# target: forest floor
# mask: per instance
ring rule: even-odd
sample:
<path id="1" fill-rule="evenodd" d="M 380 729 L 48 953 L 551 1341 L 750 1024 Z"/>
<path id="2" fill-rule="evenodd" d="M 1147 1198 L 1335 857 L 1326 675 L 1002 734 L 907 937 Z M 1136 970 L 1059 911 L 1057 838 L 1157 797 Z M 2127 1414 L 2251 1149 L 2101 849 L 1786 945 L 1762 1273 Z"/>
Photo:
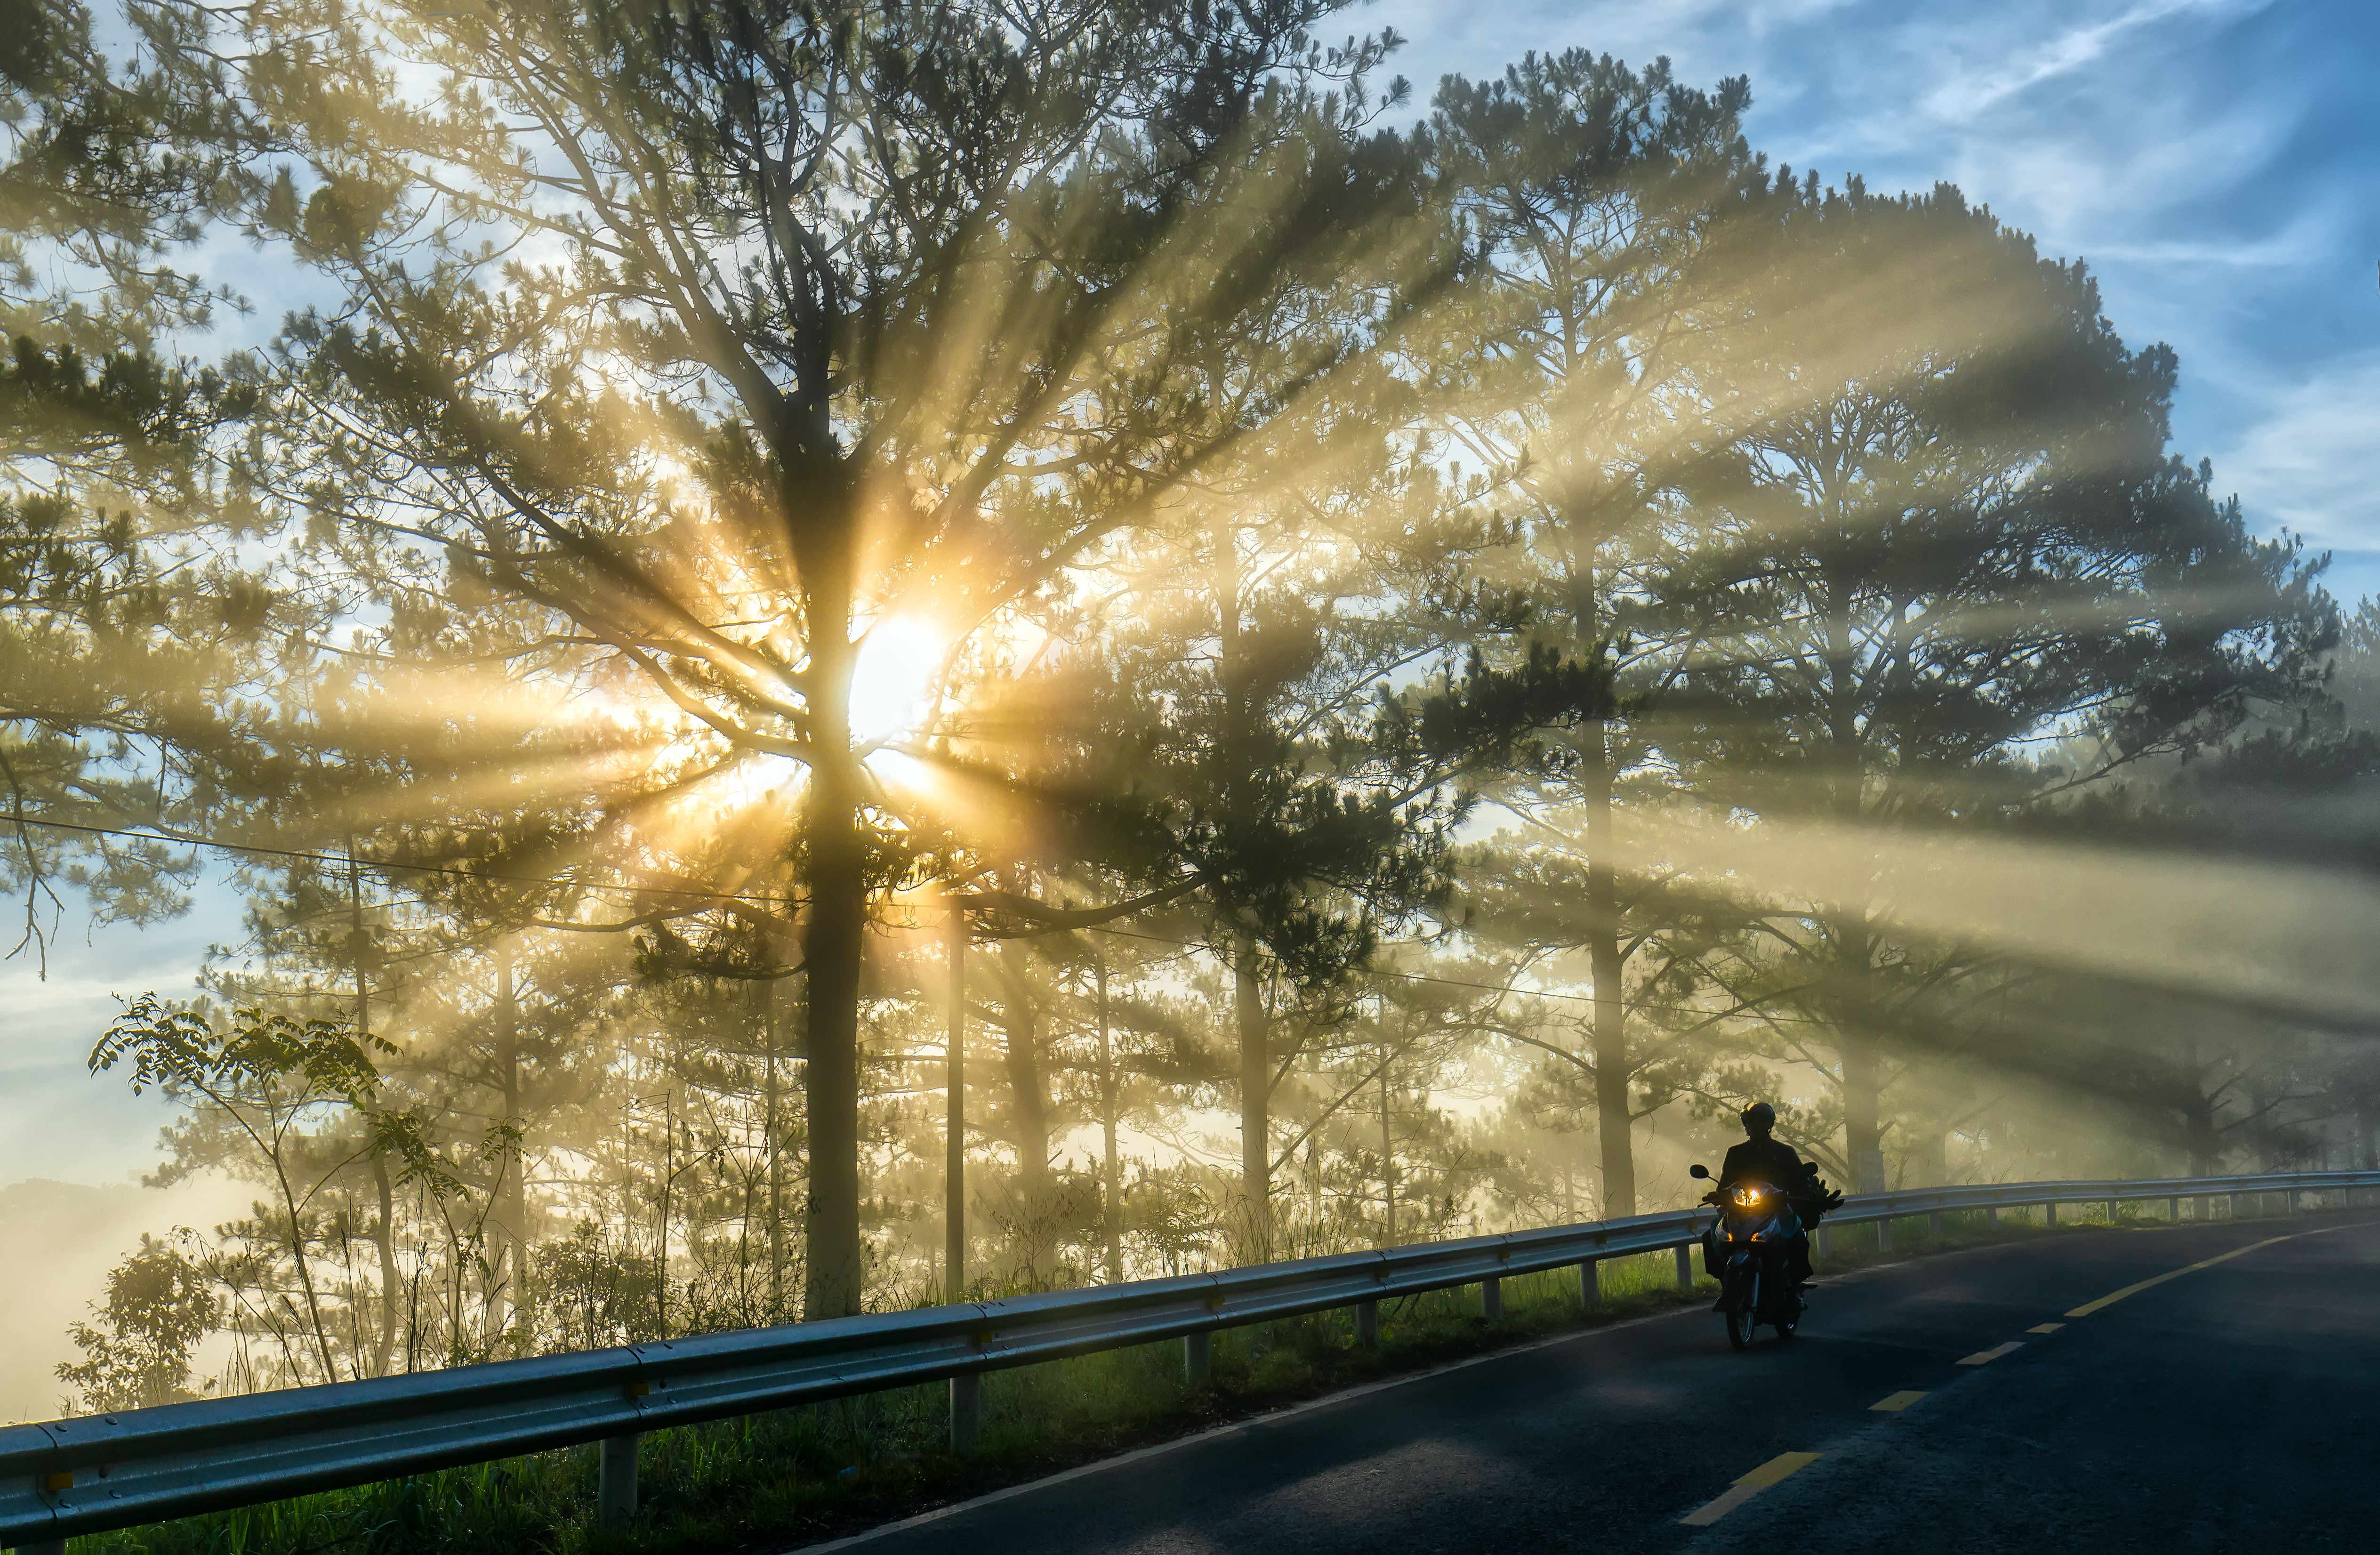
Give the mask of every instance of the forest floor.
<path id="1" fill-rule="evenodd" d="M 1669 1252 L 1608 1260 L 1599 1269 L 1599 1303 L 1584 1307 L 1574 1268 L 1503 1281 L 1504 1318 L 1487 1322 L 1475 1285 L 1382 1304 L 1378 1347 L 1357 1345 L 1351 1314 L 1337 1311 L 1217 1333 L 1209 1389 L 1184 1386 L 1181 1342 L 1167 1342 L 987 1374 L 981 1388 L 981 1432 L 976 1452 L 963 1458 L 949 1452 L 946 1389 L 932 1384 L 648 1435 L 642 1443 L 638 1518 L 623 1530 L 595 1525 L 595 1449 L 560 1451 L 73 1540 L 76 1555 L 393 1555 L 398 1552 L 707 1555 L 780 1550 L 844 1536 L 1093 1463 L 1390 1379 L 1406 1377 L 1563 1334 L 1708 1303 L 1713 1286 L 1679 1289 Z M 1896 1222 L 1894 1247 L 1880 1251 L 1871 1226 L 1838 1229 L 1821 1279 L 1927 1255 L 2108 1227 L 2107 1220 L 2068 1221 L 2051 1233 L 2035 1221 L 2010 1220 L 1992 1229 L 1980 1214 L 1946 1216 L 1943 1233 L 1929 1235 L 1925 1216 Z M 2163 1221 L 2125 1213 L 2116 1224 L 2142 1228 Z"/>

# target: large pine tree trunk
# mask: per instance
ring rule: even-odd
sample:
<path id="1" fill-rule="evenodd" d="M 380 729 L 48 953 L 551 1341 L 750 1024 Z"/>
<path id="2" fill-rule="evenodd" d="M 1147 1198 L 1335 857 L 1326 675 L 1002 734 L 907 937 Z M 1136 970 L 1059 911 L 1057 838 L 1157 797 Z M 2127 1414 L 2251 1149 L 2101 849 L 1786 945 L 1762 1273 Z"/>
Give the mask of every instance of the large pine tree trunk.
<path id="1" fill-rule="evenodd" d="M 1109 1282 L 1123 1281 L 1121 1245 L 1123 1213 L 1118 1133 L 1121 1085 L 1114 1060 L 1109 1014 L 1107 969 L 1102 956 L 1096 965 L 1103 1141 L 1102 1186 L 1102 1219 L 1104 1262 Z"/>
<path id="2" fill-rule="evenodd" d="M 379 1214 L 372 1238 L 377 1251 L 380 1274 L 380 1325 L 370 1368 L 372 1376 L 386 1376 L 393 1354 L 399 1312 L 399 1278 L 395 1243 L 393 1184 L 384 1155 L 374 1151 L 372 1164 Z M 351 902 L 351 939 L 358 1040 L 368 1046 L 372 1039 L 369 975 L 366 963 L 367 938 L 361 907 L 359 873 L 353 835 L 347 838 L 347 868 Z M 334 1372 L 325 1380 L 336 1380 Z"/>
<path id="3" fill-rule="evenodd" d="M 1887 1192 L 1881 1149 L 1879 1031 L 1872 987 L 1875 941 L 1864 901 L 1835 905 L 1828 913 L 1833 946 L 1836 1018 L 1847 1156 L 1860 1193 Z M 1864 823 L 1866 760 L 1859 717 L 1861 693 L 1848 613 L 1841 602 L 1852 595 L 1849 579 L 1830 579 L 1828 586 L 1827 650 L 1832 818 L 1849 837 Z"/>
<path id="4" fill-rule="evenodd" d="M 1243 1160 L 1241 1197 L 1249 1262 L 1268 1261 L 1271 1255 L 1269 1123 L 1270 1066 L 1266 1013 L 1256 935 L 1245 922 L 1232 933 L 1231 959 L 1234 981 L 1234 1013 L 1240 1061 L 1239 1085 Z M 1220 515 L 1217 527 L 1218 674 L 1225 702 L 1220 743 L 1229 778 L 1226 792 L 1227 824 L 1237 845 L 1244 845 L 1256 822 L 1245 775 L 1253 765 L 1257 713 L 1248 685 L 1248 667 L 1241 661 L 1241 584 L 1235 533 L 1227 515 Z"/>
<path id="5" fill-rule="evenodd" d="M 1054 1273 L 1058 1238 L 1051 1175 L 1050 1104 L 1040 1062 L 1038 1013 L 1031 986 L 1019 968 L 1008 968 L 1006 1007 L 1003 1013 L 1004 1059 L 1011 1090 L 1013 1128 L 1019 1166 L 1018 1209 L 1026 1273 L 1034 1280 L 1046 1281 Z M 1003 958 L 1024 954 L 1020 946 L 1003 946 Z"/>
<path id="6" fill-rule="evenodd" d="M 782 1151 L 783 1128 L 781 1117 L 781 1025 L 778 1007 L 779 980 L 771 979 L 762 986 L 762 1030 L 765 1048 L 764 1102 L 764 1131 L 768 1221 L 769 1306 L 771 1322 L 783 1321 L 785 1311 L 783 1277 L 786 1267 Z"/>
<path id="7" fill-rule="evenodd" d="M 808 680 L 812 759 L 806 819 L 810 902 L 803 930 L 807 1005 L 805 1083 L 808 1155 L 804 1315 L 809 1321 L 856 1315 L 862 1311 L 864 1278 L 858 1209 L 858 1010 L 868 905 L 858 761 L 853 757 L 848 698 L 855 655 L 849 640 L 852 596 L 846 558 L 828 556 L 809 570 L 808 598 L 811 656 Z"/>
<path id="8" fill-rule="evenodd" d="M 380 1214 L 373 1237 L 378 1254 L 382 1294 L 380 1328 L 372 1364 L 372 1375 L 387 1376 L 392 1362 L 399 1316 L 401 1279 L 395 1253 L 394 1225 L 395 1210 L 393 1184 L 385 1155 L 375 1155 L 372 1163 Z"/>
<path id="9" fill-rule="evenodd" d="M 2190 1174 L 2196 1176 L 2213 1175 L 2220 1150 L 2213 1099 L 2206 1094 L 2204 1069 L 2200 1061 L 2198 1043 L 2194 1036 L 2185 1039 L 2178 1088 Z"/>
<path id="10" fill-rule="evenodd" d="M 499 1165 L 504 1176 L 491 1213 L 488 1261 L 494 1288 L 491 1294 L 489 1320 L 492 1332 L 500 1335 L 508 1329 L 525 1294 L 528 1259 L 525 1141 L 512 1143 Z M 497 979 L 493 1054 L 504 1123 L 521 1126 L 521 1092 L 516 990 L 512 940 L 501 937 L 495 948 Z"/>
<path id="11" fill-rule="evenodd" d="M 1836 1024 L 1848 1159 L 1861 1193 L 1887 1192 L 1881 1149 L 1879 1058 L 1867 985 L 1872 970 L 1873 939 L 1864 913 L 1851 910 L 1835 916 L 1836 961 L 1842 990 Z"/>
<path id="12" fill-rule="evenodd" d="M 1244 932 L 1235 942 L 1233 959 L 1236 1023 L 1240 1051 L 1241 1130 L 1243 1136 L 1243 1192 L 1251 1261 L 1263 1262 L 1271 1257 L 1269 1102 L 1271 1083 L 1267 1019 L 1256 942 Z"/>
<path id="13" fill-rule="evenodd" d="M 2268 1173 L 2280 1171 L 2284 1164 L 2277 1150 L 2277 1134 L 2272 1124 L 2273 1104 L 2268 1083 L 2260 1076 L 2250 1080 L 2247 1089 L 2249 1107 L 2249 1131 L 2257 1171 Z"/>
<path id="14" fill-rule="evenodd" d="M 1594 999 L 1590 1041 L 1595 1062 L 1596 1096 L 1605 1219 L 1637 1213 L 1630 1084 L 1633 1073 L 1629 1051 L 1618 870 L 1612 758 L 1608 724 L 1598 719 L 1582 728 L 1576 747 L 1580 762 L 1579 789 L 1586 823 L 1586 941 Z M 1590 516 L 1573 515 L 1570 584 L 1574 650 L 1584 657 L 1599 652 L 1602 639 L 1598 576 Z"/>
<path id="15" fill-rule="evenodd" d="M 1618 879 L 1614 851 L 1616 822 L 1606 732 L 1599 723 L 1585 731 L 1582 785 L 1587 811 L 1587 933 L 1594 1001 L 1592 1034 L 1605 1218 L 1624 1217 L 1637 1213 L 1630 1085 L 1632 1072 L 1627 1039 Z"/>
<path id="16" fill-rule="evenodd" d="M 1050 1105 L 1040 1064 L 1038 1014 L 1032 987 L 1020 966 L 1005 966 L 1004 1056 L 1012 1095 L 1012 1111 L 1020 1172 L 1020 1184 L 1028 1215 L 1039 1217 L 1047 1212 L 1050 1186 Z M 1020 945 L 1002 946 L 1002 961 L 1025 954 Z"/>

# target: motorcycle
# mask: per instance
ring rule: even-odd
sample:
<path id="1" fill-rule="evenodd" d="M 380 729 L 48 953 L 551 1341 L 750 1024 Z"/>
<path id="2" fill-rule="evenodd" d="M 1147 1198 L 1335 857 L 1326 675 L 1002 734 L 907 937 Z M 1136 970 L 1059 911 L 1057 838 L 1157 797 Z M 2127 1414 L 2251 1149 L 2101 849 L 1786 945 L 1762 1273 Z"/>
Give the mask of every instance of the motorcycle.
<path id="1" fill-rule="evenodd" d="M 1729 1341 L 1736 1351 L 1748 1348 L 1759 1325 L 1773 1325 L 1780 1338 L 1792 1338 L 1806 1306 L 1793 1276 L 1791 1256 L 1804 1227 L 1790 1196 L 1773 1184 L 1749 1180 L 1712 1190 L 1702 1201 L 1719 1208 L 1719 1219 L 1704 1235 L 1705 1270 L 1721 1282 L 1722 1293 L 1714 1309 L 1725 1316 Z M 1695 1163 L 1689 1173 L 1698 1180 L 1709 1180 L 1708 1169 Z"/>

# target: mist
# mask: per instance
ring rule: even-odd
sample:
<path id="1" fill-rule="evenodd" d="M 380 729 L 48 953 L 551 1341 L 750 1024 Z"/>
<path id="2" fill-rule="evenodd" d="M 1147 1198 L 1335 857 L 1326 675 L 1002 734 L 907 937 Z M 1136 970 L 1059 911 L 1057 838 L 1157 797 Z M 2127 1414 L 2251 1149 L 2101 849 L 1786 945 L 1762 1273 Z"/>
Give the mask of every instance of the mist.
<path id="1" fill-rule="evenodd" d="M 1204 9 L 1170 30 L 1093 4 L 1065 40 L 960 6 L 913 30 L 868 13 L 620 4 L 576 14 L 277 4 L 184 22 L 111 59 L 81 14 L 7 90 L 10 366 L 0 370 L 0 876 L 22 917 L 10 972 L 88 1100 L 14 1126 L 91 1131 L 88 1185 L 33 1173 L 0 1193 L 0 1226 L 42 1270 L 12 1288 L 8 1410 L 91 1412 L 1642 1213 L 1685 1205 L 1754 1101 L 1842 1188 L 2380 1164 L 2380 995 L 2364 946 L 2379 903 L 2380 607 L 2335 596 L 2327 563 L 2173 433 L 2190 363 L 2116 314 L 2090 263 L 1993 214 L 1999 189 L 1790 166 L 1755 137 L 1758 81 L 1518 42 L 1510 69 L 1416 87 L 1398 39 L 1322 3 Z M 256 257 L 250 297 L 184 272 L 235 241 Z"/>

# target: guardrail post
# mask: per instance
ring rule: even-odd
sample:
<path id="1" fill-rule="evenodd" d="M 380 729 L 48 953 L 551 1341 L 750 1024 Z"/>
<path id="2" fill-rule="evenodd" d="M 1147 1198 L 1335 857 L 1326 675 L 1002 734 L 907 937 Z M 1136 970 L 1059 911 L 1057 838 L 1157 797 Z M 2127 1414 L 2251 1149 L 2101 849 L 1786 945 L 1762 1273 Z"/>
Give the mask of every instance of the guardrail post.
<path id="1" fill-rule="evenodd" d="M 2168 1200 L 2168 1220 L 2170 1223 L 2179 1224 L 2181 1218 L 2180 1213 L 2180 1200 L 2179 1197 L 2171 1197 Z"/>
<path id="2" fill-rule="evenodd" d="M 1999 1221 L 1999 1207 L 1996 1205 L 1985 1206 L 1985 1211 L 1987 1218 L 1987 1229 L 1994 1232 L 1998 1229 Z"/>
<path id="3" fill-rule="evenodd" d="M 1892 1221 L 1888 1217 L 1876 1222 L 1877 1230 L 1877 1247 L 1879 1252 L 1889 1252 L 1892 1248 Z"/>
<path id="4" fill-rule="evenodd" d="M 1379 1321 L 1378 1304 L 1377 1300 L 1366 1300 L 1356 1303 L 1354 1307 L 1356 1336 L 1359 1346 L 1367 1349 L 1377 1348 L 1379 1342 Z"/>
<path id="5" fill-rule="evenodd" d="M 1944 1234 L 1943 1214 L 1937 1210 L 1929 1213 L 1929 1237 L 1939 1240 Z"/>
<path id="6" fill-rule="evenodd" d="M 1597 1260 L 1589 1259 L 1579 1264 L 1580 1298 L 1583 1308 L 1590 1310 L 1600 1305 L 1598 1265 Z"/>
<path id="7" fill-rule="evenodd" d="M 1674 1248 L 1677 1286 L 1681 1291 L 1692 1291 L 1694 1282 L 1692 1267 L 1692 1245 L 1681 1245 Z"/>
<path id="8" fill-rule="evenodd" d="M 974 1451 L 978 1438 L 980 1422 L 980 1374 L 968 1373 L 953 1376 L 949 1380 L 950 1448 L 954 1455 L 966 1456 Z"/>
<path id="9" fill-rule="evenodd" d="M 2299 1213 L 2299 1191 L 2293 1187 L 2284 1190 L 2285 1215 L 2293 1218 Z"/>
<path id="10" fill-rule="evenodd" d="M 1813 1236 L 1813 1255 L 1815 1259 L 1826 1259 L 1831 1257 L 1831 1229 L 1822 1223 L 1815 1230 Z"/>
<path id="11" fill-rule="evenodd" d="M 601 1439 L 600 1445 L 598 1499 L 598 1523 L 606 1527 L 623 1525 L 633 1519 L 638 1504 L 638 1476 L 639 1436 L 633 1434 Z"/>
<path id="12" fill-rule="evenodd" d="M 1482 1281 L 1483 1316 L 1488 1322 L 1494 1323 L 1502 1321 L 1504 1315 L 1500 1278 L 1491 1277 Z"/>
<path id="13" fill-rule="evenodd" d="M 2044 1227 L 2054 1228 L 2057 1224 L 2057 1203 L 2053 1200 L 2044 1203 Z"/>
<path id="14" fill-rule="evenodd" d="M 1211 1387 L 1212 1376 L 1212 1330 L 1196 1330 L 1184 1336 L 1185 1386 L 1192 1391 Z"/>

